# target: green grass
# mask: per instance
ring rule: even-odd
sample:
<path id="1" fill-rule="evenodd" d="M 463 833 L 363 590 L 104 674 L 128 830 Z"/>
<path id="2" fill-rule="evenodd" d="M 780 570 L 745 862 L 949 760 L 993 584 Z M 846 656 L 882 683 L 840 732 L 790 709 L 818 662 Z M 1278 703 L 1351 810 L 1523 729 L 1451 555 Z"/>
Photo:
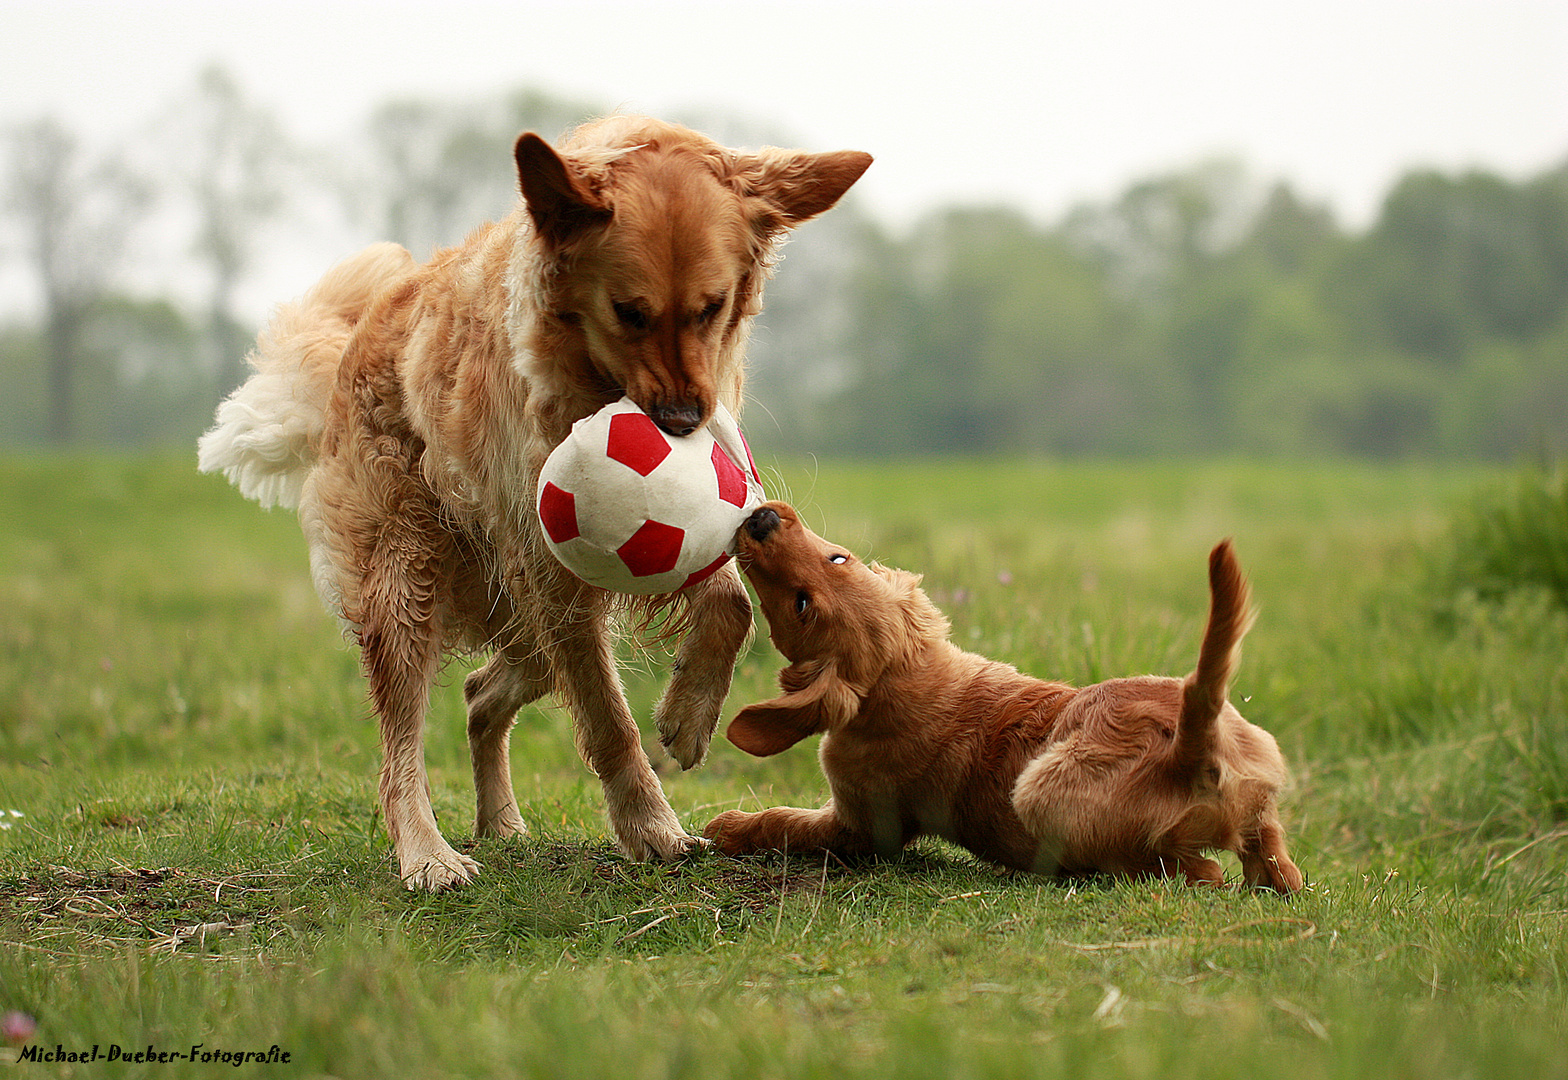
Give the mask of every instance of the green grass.
<path id="1" fill-rule="evenodd" d="M 1497 475 L 1484 470 L 1233 464 L 1102 465 L 1007 462 L 783 466 L 770 486 L 800 504 L 814 528 L 867 554 L 920 571 L 963 644 L 1039 675 L 1079 680 L 1190 667 L 1203 620 L 1207 547 L 1232 534 L 1262 609 L 1233 692 L 1245 713 L 1277 734 L 1298 778 L 1284 815 L 1312 889 L 1295 900 L 1152 884 L 1058 883 L 998 872 L 945 845 L 924 842 L 895 864 L 704 858 L 678 867 L 627 864 L 608 843 L 597 784 L 575 757 L 565 716 L 553 708 L 524 710 L 513 741 L 514 778 L 532 834 L 525 842 L 474 842 L 457 663 L 438 688 L 427 741 L 434 802 L 446 832 L 486 867 L 473 887 L 432 898 L 401 889 L 373 806 L 378 747 L 353 655 L 314 600 L 294 518 L 260 511 L 182 459 L 0 459 L 0 825 L 0 1007 L 36 1017 L 38 1047 L 287 1050 L 290 1065 L 246 1067 L 297 1076 L 808 1077 L 1541 1077 L 1568 1074 L 1568 614 L 1539 596 L 1440 595 L 1431 566 L 1451 554 L 1452 522 Z M 667 794 L 691 829 L 724 807 L 819 801 L 824 787 L 809 746 L 760 762 L 721 742 L 701 771 L 664 770 Z M 771 693 L 779 660 L 761 635 L 741 666 L 728 711 Z M 628 693 L 647 717 L 665 660 L 657 651 L 628 658 Z M 18 1066 L 61 1075 L 172 1075 L 168 1065 Z"/>
<path id="2" fill-rule="evenodd" d="M 1484 600 L 1494 601 L 1520 592 L 1537 591 L 1562 609 L 1568 609 L 1568 468 L 1561 464 L 1553 469 L 1536 466 L 1520 472 L 1507 484 L 1481 491 L 1455 524 L 1455 550 L 1444 566 L 1449 588 L 1471 593 Z"/>

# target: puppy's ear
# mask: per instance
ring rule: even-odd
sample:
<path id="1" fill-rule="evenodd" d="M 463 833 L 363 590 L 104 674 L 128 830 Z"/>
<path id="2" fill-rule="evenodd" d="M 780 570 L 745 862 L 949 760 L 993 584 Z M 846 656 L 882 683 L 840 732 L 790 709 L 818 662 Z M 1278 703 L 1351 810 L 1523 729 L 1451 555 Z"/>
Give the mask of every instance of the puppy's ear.
<path id="1" fill-rule="evenodd" d="M 770 149 L 738 159 L 732 181 L 741 193 L 761 198 L 773 212 L 764 226 L 779 229 L 792 227 L 831 208 L 873 162 L 871 155 L 856 151 L 842 151 L 818 154 Z"/>
<path id="2" fill-rule="evenodd" d="M 826 665 L 810 683 L 798 689 L 792 689 L 775 699 L 745 707 L 729 725 L 726 735 L 733 744 L 746 752 L 759 757 L 771 756 L 786 750 L 809 736 L 845 724 L 855 716 L 861 704 L 861 694 L 839 677 L 831 665 Z M 788 687 L 799 681 L 790 674 L 796 670 L 792 665 L 781 677 L 781 683 Z"/>
<path id="3" fill-rule="evenodd" d="M 553 148 L 536 134 L 529 132 L 519 138 L 514 149 L 521 191 L 538 232 L 553 246 L 559 246 L 590 228 L 608 221 L 613 212 L 583 182 Z"/>
<path id="4" fill-rule="evenodd" d="M 866 564 L 894 589 L 896 594 L 902 597 L 913 597 L 923 580 L 923 575 L 897 568 L 886 566 L 877 561 Z"/>
<path id="5" fill-rule="evenodd" d="M 869 567 L 882 578 L 894 599 L 899 618 L 889 629 L 887 640 L 894 655 L 906 654 L 921 643 L 945 639 L 951 630 L 947 619 L 930 601 L 920 587 L 922 576 L 908 571 L 871 562 Z"/>

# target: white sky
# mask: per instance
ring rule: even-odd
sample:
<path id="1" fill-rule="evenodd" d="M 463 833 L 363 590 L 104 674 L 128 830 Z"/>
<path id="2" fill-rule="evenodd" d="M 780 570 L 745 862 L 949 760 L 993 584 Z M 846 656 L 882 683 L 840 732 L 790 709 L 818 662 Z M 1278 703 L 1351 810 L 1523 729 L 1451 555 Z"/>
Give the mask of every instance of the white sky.
<path id="1" fill-rule="evenodd" d="M 0 125 L 53 114 L 88 137 L 109 139 L 141 124 L 214 60 L 229 69 L 251 97 L 276 109 L 295 133 L 322 140 L 352 132 L 374 106 L 393 95 L 470 97 L 527 86 L 653 114 L 691 106 L 721 106 L 773 123 L 810 149 L 864 148 L 877 160 L 856 190 L 864 207 L 895 226 L 945 203 L 1008 200 L 1049 221 L 1077 200 L 1110 198 L 1134 179 L 1219 154 L 1236 154 L 1264 177 L 1287 177 L 1309 196 L 1328 200 L 1348 225 L 1366 224 L 1393 180 L 1410 166 L 1483 167 L 1517 178 L 1568 160 L 1568 1 L 1548 0 L 1034 0 L 767 2 L 382 0 L 378 2 L 198 0 L 0 0 Z"/>

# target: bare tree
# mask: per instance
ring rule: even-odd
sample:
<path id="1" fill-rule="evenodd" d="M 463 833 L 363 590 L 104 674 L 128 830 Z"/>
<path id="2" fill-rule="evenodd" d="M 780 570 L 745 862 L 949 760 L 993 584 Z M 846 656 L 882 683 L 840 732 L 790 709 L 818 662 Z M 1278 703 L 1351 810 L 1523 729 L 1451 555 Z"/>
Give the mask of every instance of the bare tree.
<path id="1" fill-rule="evenodd" d="M 90 308 L 104 295 L 121 262 L 139 211 L 151 200 L 147 188 L 132 176 L 122 161 L 112 155 L 94 164 L 87 161 L 76 138 L 54 119 L 42 119 L 11 132 L 6 208 L 16 219 L 24 239 L 24 253 L 38 277 L 43 299 L 49 414 L 46 432 L 53 443 L 65 444 L 77 438 L 75 408 L 76 382 L 84 361 L 84 330 Z"/>
<path id="2" fill-rule="evenodd" d="M 248 101 L 237 82 L 222 68 L 210 65 L 197 76 L 195 92 L 170 108 L 159 125 L 167 161 L 196 214 L 193 254 L 206 265 L 210 275 L 206 303 L 206 354 L 220 394 L 244 379 L 246 332 L 232 312 L 235 290 L 253 263 L 260 228 L 280 210 L 284 202 L 285 178 L 291 155 L 284 131 L 272 113 Z"/>
<path id="3" fill-rule="evenodd" d="M 377 109 L 368 122 L 368 157 L 343 184 L 352 212 L 380 239 L 397 240 L 422 259 L 436 248 L 459 242 L 468 231 L 484 221 L 497 219 L 511 210 L 517 198 L 516 175 L 511 159 L 513 143 L 524 130 L 532 130 L 552 141 L 574 125 L 602 111 L 593 106 L 526 90 L 504 97 L 480 100 L 410 99 L 392 101 Z"/>

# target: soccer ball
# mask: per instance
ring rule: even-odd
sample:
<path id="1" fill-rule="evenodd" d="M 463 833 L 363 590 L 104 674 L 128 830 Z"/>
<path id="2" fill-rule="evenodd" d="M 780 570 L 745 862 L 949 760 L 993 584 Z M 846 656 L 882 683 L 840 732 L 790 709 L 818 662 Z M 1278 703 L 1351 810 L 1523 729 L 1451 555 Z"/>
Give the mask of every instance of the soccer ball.
<path id="1" fill-rule="evenodd" d="M 537 510 L 548 546 L 567 569 L 590 585 L 618 592 L 645 595 L 669 593 L 694 585 L 718 570 L 731 556 L 735 532 L 765 496 L 750 452 L 732 415 L 720 404 L 706 427 L 686 437 L 669 436 L 627 397 L 575 423 L 569 435 L 550 455 L 540 473 Z"/>

